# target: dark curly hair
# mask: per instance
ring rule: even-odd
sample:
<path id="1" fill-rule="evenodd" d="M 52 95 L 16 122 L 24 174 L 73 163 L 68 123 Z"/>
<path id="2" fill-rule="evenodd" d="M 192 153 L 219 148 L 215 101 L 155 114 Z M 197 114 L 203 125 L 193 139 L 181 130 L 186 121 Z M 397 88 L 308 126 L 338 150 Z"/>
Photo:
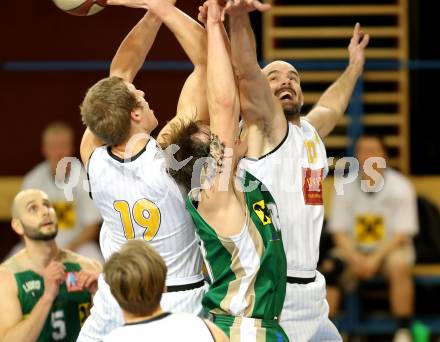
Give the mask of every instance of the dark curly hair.
<path id="1" fill-rule="evenodd" d="M 168 172 L 171 176 L 178 184 L 183 186 L 188 193 L 194 187 L 200 186 L 200 176 L 204 161 L 208 157 L 210 141 L 204 142 L 194 136 L 195 134 L 200 133 L 200 129 L 201 121 L 191 121 L 187 122 L 180 121 L 171 124 L 170 133 L 166 134 L 165 138 L 167 146 L 176 145 L 180 148 L 172 154 L 168 149 L 167 151 L 168 167 Z M 172 164 L 177 161 L 179 163 L 185 161 L 187 162 L 183 167 L 177 168 Z"/>

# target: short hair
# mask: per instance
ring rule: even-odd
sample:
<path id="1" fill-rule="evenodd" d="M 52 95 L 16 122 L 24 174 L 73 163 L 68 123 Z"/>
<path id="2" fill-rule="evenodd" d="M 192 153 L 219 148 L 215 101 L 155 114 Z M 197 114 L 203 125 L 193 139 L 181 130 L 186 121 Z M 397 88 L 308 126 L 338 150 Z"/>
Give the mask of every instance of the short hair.
<path id="1" fill-rule="evenodd" d="M 373 139 L 379 142 L 380 145 L 385 155 L 388 155 L 388 149 L 386 145 L 385 141 L 383 137 L 377 133 L 371 132 L 365 132 L 367 133 L 362 133 L 361 135 L 357 137 L 355 144 L 356 149 L 357 149 L 359 141 L 362 139 Z"/>
<path id="2" fill-rule="evenodd" d="M 176 171 L 172 166 L 168 168 L 168 172 L 173 179 L 179 184 L 183 186 L 188 193 L 191 189 L 193 176 L 194 174 L 199 181 L 202 165 L 198 165 L 199 169 L 195 170 L 196 162 L 201 158 L 207 158 L 209 155 L 209 142 L 205 143 L 193 137 L 193 135 L 200 132 L 200 125 L 203 121 L 196 121 L 192 120 L 187 122 L 180 120 L 171 124 L 170 132 L 164 136 L 168 146 L 172 145 L 176 145 L 180 148 L 172 156 L 168 156 L 170 161 L 173 157 L 177 162 L 181 162 L 185 160 L 189 157 L 193 157 L 181 168 Z"/>
<path id="3" fill-rule="evenodd" d="M 142 240 L 131 240 L 124 244 L 119 252 L 115 252 L 104 265 L 103 273 L 105 281 L 107 282 L 113 295 L 122 309 L 134 315 L 141 316 L 151 315 L 158 307 L 165 287 L 165 281 L 167 272 L 167 268 L 161 256 L 146 242 Z"/>
<path id="4" fill-rule="evenodd" d="M 61 121 L 57 121 L 57 122 L 50 123 L 43 131 L 41 137 L 42 141 L 45 142 L 49 135 L 56 133 L 62 132 L 66 132 L 67 133 L 73 138 L 74 134 L 74 132 L 71 126 L 66 123 Z"/>
<path id="5" fill-rule="evenodd" d="M 128 88 L 121 77 L 112 76 L 101 80 L 91 87 L 87 93 L 80 108 L 83 123 L 100 139 L 107 145 L 116 145 L 125 141 L 128 137 L 131 126 L 131 112 L 140 105 L 135 96 Z"/>

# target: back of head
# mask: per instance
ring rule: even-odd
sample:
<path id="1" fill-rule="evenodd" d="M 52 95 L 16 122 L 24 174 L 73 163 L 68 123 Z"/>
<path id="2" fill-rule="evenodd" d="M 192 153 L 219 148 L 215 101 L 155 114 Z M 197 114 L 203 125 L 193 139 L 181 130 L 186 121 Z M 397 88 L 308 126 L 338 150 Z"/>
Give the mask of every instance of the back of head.
<path id="1" fill-rule="evenodd" d="M 106 263 L 103 271 L 105 280 L 110 287 L 112 293 L 122 309 L 136 316 L 147 316 L 152 314 L 159 306 L 162 294 L 164 290 L 167 270 L 165 263 L 161 257 L 147 242 L 140 240 L 130 240 L 123 246 L 119 252 L 114 253 Z"/>
<path id="2" fill-rule="evenodd" d="M 187 123 L 181 121 L 176 123 L 172 124 L 171 131 L 165 138 L 168 146 L 175 145 L 179 148 L 173 155 L 169 155 L 169 173 L 177 183 L 185 187 L 185 191 L 189 192 L 194 184 L 192 184 L 193 178 L 199 182 L 202 163 L 209 154 L 209 137 L 205 134 L 205 139 L 200 139 L 196 137 L 199 135 L 203 135 L 200 130 L 201 123 L 197 121 L 191 121 Z M 180 163 L 184 164 L 181 168 Z"/>
<path id="3" fill-rule="evenodd" d="M 91 87 L 88 91 L 81 106 L 81 114 L 84 124 L 99 138 L 107 145 L 118 145 L 125 141 L 128 137 L 131 125 L 131 112 L 138 106 L 138 102 L 134 94 L 130 92 L 127 86 L 121 78 L 113 76 L 101 80 Z"/>

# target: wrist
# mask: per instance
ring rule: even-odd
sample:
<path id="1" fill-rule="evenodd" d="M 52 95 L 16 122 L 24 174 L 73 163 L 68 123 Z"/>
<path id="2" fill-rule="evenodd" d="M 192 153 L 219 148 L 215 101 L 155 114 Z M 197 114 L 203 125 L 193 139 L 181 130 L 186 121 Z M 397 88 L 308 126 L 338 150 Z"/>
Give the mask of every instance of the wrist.
<path id="1" fill-rule="evenodd" d="M 347 68 L 346 71 L 351 74 L 356 78 L 359 78 L 363 71 L 363 65 L 362 65 L 355 63 L 350 63 Z"/>
<path id="2" fill-rule="evenodd" d="M 56 295 L 51 294 L 46 291 L 45 291 L 43 295 L 40 299 L 40 301 L 44 304 L 51 306 L 56 297 Z"/>

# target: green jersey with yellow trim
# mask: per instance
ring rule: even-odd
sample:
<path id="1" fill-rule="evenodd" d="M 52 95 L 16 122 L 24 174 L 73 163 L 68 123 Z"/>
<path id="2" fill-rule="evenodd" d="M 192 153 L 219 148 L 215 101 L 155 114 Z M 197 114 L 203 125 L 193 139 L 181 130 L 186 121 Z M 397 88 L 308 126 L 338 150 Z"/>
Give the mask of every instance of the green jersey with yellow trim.
<path id="1" fill-rule="evenodd" d="M 285 254 L 277 221 L 278 214 L 275 203 L 270 193 L 261 189 L 265 187 L 259 180 L 246 171 L 241 180 L 245 190 L 246 210 L 246 221 L 242 230 L 237 236 L 219 236 L 213 228 L 205 221 L 196 208 L 198 189 L 194 189 L 188 196 L 186 206 L 192 217 L 202 244 L 202 251 L 212 283 L 202 302 L 204 307 L 214 315 L 227 315 L 272 320 L 276 319 L 282 309 L 285 296 L 287 267 Z"/>
<path id="2" fill-rule="evenodd" d="M 82 325 L 89 314 L 91 302 L 91 296 L 89 292 L 85 291 L 73 291 L 69 292 L 65 282 L 60 285 L 58 296 L 54 301 L 45 323 L 37 341 L 76 341 Z M 21 306 L 24 319 L 29 315 L 36 304 L 42 296 L 44 292 L 44 280 L 42 276 L 31 270 L 26 270 L 14 273 L 18 289 L 18 296 Z M 75 282 L 76 276 L 74 272 L 78 272 L 82 269 L 78 263 L 63 261 L 67 275 L 67 281 L 70 282 L 69 286 L 76 286 L 71 282 Z"/>

